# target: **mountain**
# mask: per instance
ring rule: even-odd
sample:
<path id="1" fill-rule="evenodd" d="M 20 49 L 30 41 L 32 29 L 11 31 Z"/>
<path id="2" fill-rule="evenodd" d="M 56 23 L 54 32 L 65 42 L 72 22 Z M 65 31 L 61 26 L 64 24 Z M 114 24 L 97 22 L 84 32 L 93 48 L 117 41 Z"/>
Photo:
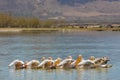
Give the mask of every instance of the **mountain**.
<path id="1" fill-rule="evenodd" d="M 118 0 L 58 0 L 58 2 L 60 2 L 62 4 L 73 5 L 77 3 L 84 4 L 91 2 L 98 1 L 110 1 L 108 2 L 120 1 Z"/>
<path id="2" fill-rule="evenodd" d="M 46 19 L 50 18 L 57 19 L 61 18 L 64 19 L 68 19 L 72 20 L 75 19 L 87 20 L 85 21 L 92 20 L 105 20 L 103 19 L 110 21 L 120 21 L 120 0 L 0 0 L 0 12 L 4 12 L 11 13 L 17 16 L 32 16 L 41 18 Z"/>

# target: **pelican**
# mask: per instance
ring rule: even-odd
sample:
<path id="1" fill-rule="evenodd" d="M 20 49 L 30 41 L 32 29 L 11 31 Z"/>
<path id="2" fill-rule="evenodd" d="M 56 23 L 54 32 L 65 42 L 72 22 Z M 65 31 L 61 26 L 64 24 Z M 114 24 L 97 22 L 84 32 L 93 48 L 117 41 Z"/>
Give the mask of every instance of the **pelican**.
<path id="1" fill-rule="evenodd" d="M 18 59 L 17 59 L 13 61 L 8 65 L 10 67 L 14 65 L 15 69 L 22 69 L 26 66 L 24 66 L 24 62 Z"/>
<path id="2" fill-rule="evenodd" d="M 69 56 L 57 65 L 59 66 L 57 67 L 65 68 L 71 68 L 71 63 L 74 61 L 71 56 Z M 62 66 L 63 67 L 61 67 L 61 66 Z"/>
<path id="3" fill-rule="evenodd" d="M 54 69 L 59 68 L 58 65 L 58 63 L 59 65 L 62 60 L 61 58 L 57 58 L 55 61 L 54 59 L 53 66 L 50 68 Z"/>
<path id="4" fill-rule="evenodd" d="M 40 63 L 38 60 L 32 60 L 28 62 L 24 65 L 28 67 L 26 68 L 36 69 Z"/>
<path id="5" fill-rule="evenodd" d="M 78 55 L 77 59 L 71 63 L 71 67 L 76 68 L 77 68 L 78 65 L 83 59 L 82 55 Z"/>
<path id="6" fill-rule="evenodd" d="M 44 59 L 38 66 L 38 68 L 49 69 L 51 68 L 54 62 L 54 59 L 53 61 L 51 57 L 47 58 L 49 59 Z"/>
<path id="7" fill-rule="evenodd" d="M 94 67 L 98 67 L 107 68 L 108 66 L 108 68 L 112 66 L 107 64 L 108 62 L 109 61 L 110 61 L 108 57 L 103 57 L 101 58 L 97 58 L 93 61 L 94 63 Z"/>
<path id="8" fill-rule="evenodd" d="M 109 63 L 107 62 L 111 60 L 107 57 L 103 57 L 101 63 L 103 65 Z"/>
<path id="9" fill-rule="evenodd" d="M 105 57 L 101 58 L 96 58 L 92 56 L 91 57 L 91 58 L 87 60 L 84 60 L 77 65 L 82 66 L 82 68 L 101 68 L 99 67 L 103 68 L 112 67 L 106 63 L 109 61 L 109 58 Z"/>

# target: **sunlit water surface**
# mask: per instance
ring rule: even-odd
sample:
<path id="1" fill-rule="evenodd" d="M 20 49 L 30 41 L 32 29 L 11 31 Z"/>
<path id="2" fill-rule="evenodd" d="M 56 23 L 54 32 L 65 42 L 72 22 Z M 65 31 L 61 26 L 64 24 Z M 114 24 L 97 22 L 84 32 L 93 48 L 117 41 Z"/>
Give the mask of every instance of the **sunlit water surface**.
<path id="1" fill-rule="evenodd" d="M 120 32 L 91 32 L 87 31 L 89 32 L 57 32 L 37 33 L 0 33 L 0 80 L 120 80 L 120 54 Z M 83 70 L 81 69 L 77 70 L 73 69 L 69 70 L 30 70 L 31 69 L 25 70 L 18 70 L 10 69 L 8 68 L 8 64 L 15 59 L 20 59 L 24 61 L 28 61 L 34 59 L 40 60 L 42 56 L 47 57 L 52 56 L 54 59 L 58 57 L 64 58 L 70 55 L 75 59 L 79 54 L 82 54 L 85 59 L 89 58 L 89 56 L 93 55 L 96 57 L 101 57 L 106 56 L 110 57 L 111 61 L 110 60 L 109 64 L 113 64 L 113 66 L 112 68 L 104 69 L 93 69 Z"/>

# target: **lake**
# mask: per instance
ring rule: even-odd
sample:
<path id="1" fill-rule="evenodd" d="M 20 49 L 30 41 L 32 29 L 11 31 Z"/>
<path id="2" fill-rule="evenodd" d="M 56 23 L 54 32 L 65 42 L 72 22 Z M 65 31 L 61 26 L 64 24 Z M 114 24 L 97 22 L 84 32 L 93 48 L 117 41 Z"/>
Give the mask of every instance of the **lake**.
<path id="1" fill-rule="evenodd" d="M 40 32 L 12 33 L 0 33 L 0 80 L 120 80 L 119 72 L 120 70 L 120 32 L 104 31 L 99 32 L 97 31 L 83 31 L 79 32 Z M 16 59 L 19 59 L 24 61 L 28 61 L 34 59 L 40 60 L 43 56 L 46 57 L 52 56 L 55 60 L 58 57 L 64 58 L 70 55 L 75 59 L 76 59 L 79 54 L 82 54 L 85 59 L 87 59 L 92 55 L 96 57 L 102 57 L 107 56 L 112 60 L 108 63 L 113 65 L 113 67 L 111 68 L 105 69 L 90 69 L 82 70 L 84 69 L 75 70 L 77 69 L 65 70 L 62 69 L 58 70 L 32 70 L 28 69 L 24 70 L 19 70 L 9 69 L 8 66 L 9 63 Z"/>

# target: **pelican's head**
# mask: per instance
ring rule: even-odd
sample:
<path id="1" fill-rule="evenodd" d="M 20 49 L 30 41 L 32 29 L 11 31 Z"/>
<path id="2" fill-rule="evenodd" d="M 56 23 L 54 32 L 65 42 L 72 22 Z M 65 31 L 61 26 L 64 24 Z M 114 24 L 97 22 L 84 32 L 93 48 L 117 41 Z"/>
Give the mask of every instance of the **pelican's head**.
<path id="1" fill-rule="evenodd" d="M 89 60 L 90 59 L 91 60 L 95 60 L 95 57 L 94 56 L 90 56 Z"/>
<path id="2" fill-rule="evenodd" d="M 42 56 L 41 61 L 44 61 L 45 59 L 45 57 L 43 57 Z"/>
<path id="3" fill-rule="evenodd" d="M 72 59 L 72 56 L 68 56 L 67 59 Z"/>
<path id="4" fill-rule="evenodd" d="M 103 57 L 102 59 L 108 61 L 109 61 L 111 60 L 107 57 Z"/>
<path id="5" fill-rule="evenodd" d="M 78 55 L 78 58 L 82 58 L 82 55 Z"/>
<path id="6" fill-rule="evenodd" d="M 52 57 L 48 57 L 48 60 L 52 60 L 53 58 Z"/>
<path id="7" fill-rule="evenodd" d="M 56 60 L 58 61 L 62 61 L 62 59 L 58 57 Z"/>

